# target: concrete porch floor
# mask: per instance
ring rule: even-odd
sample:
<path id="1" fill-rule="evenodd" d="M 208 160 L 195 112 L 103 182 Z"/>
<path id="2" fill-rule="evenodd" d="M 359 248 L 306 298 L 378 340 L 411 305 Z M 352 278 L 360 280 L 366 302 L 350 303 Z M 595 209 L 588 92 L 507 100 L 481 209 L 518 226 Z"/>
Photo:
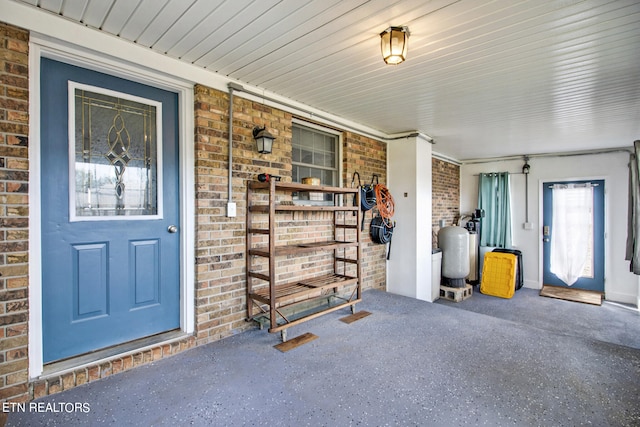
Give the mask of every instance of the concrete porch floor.
<path id="1" fill-rule="evenodd" d="M 272 347 L 279 342 L 279 335 L 255 329 L 175 356 L 35 401 L 43 409 L 63 409 L 59 412 L 18 411 L 9 414 L 7 426 L 168 425 L 237 426 L 267 425 L 274 426 L 454 426 L 465 425 L 570 426 L 585 425 L 640 426 L 640 313 L 608 302 L 599 307 L 539 297 L 536 290 L 520 289 L 512 299 L 505 300 L 475 293 L 470 299 L 457 303 L 442 301 L 433 304 L 378 291 L 366 291 L 357 309 L 373 313 L 349 325 L 337 320 L 351 313 L 347 310 L 332 313 L 289 329 L 289 339 L 309 331 L 319 338 L 284 354 Z M 83 404 L 86 410 L 66 412 L 62 403 Z"/>

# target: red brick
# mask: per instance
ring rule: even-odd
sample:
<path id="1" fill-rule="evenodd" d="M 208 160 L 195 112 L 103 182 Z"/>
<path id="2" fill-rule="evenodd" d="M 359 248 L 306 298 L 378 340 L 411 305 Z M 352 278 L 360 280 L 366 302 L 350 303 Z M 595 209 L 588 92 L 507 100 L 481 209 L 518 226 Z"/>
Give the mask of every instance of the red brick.
<path id="1" fill-rule="evenodd" d="M 126 370 L 131 369 L 131 368 L 133 365 L 133 357 L 131 356 L 127 356 L 123 358 L 122 357 L 123 363 L 123 371 Z"/>
<path id="2" fill-rule="evenodd" d="M 124 367 L 123 360 L 121 359 L 116 359 L 111 362 L 112 372 L 114 374 L 116 374 L 123 371 L 123 365 Z"/>
<path id="3" fill-rule="evenodd" d="M 48 393 L 49 395 L 57 393 L 63 390 L 62 386 L 62 382 L 60 378 L 59 377 L 57 378 L 53 378 L 48 380 Z"/>
<path id="4" fill-rule="evenodd" d="M 138 353 L 137 353 L 132 356 L 133 360 L 133 367 L 135 367 L 140 366 L 144 364 L 144 356 L 142 352 Z"/>
<path id="5" fill-rule="evenodd" d="M 97 366 L 92 366 L 88 368 L 87 369 L 87 381 L 89 382 L 94 381 L 100 378 L 100 368 Z"/>
<path id="6" fill-rule="evenodd" d="M 110 362 L 106 362 L 100 365 L 100 378 L 104 378 L 110 376 L 112 373 L 111 364 Z"/>
<path id="7" fill-rule="evenodd" d="M 62 385 L 64 390 L 67 390 L 72 388 L 76 386 L 76 381 L 74 373 L 68 373 L 62 376 Z"/>
<path id="8" fill-rule="evenodd" d="M 88 380 L 88 375 L 86 370 L 85 369 L 82 369 L 75 371 L 75 380 L 76 386 L 79 385 L 85 384 Z"/>
<path id="9" fill-rule="evenodd" d="M 11 400 L 15 400 L 13 399 L 19 398 L 27 393 L 28 389 L 27 383 L 20 384 L 14 385 L 0 389 L 0 401 Z"/>
<path id="10" fill-rule="evenodd" d="M 37 399 L 41 397 L 43 397 L 47 395 L 47 385 L 46 381 L 42 380 L 43 381 L 38 381 L 34 382 L 32 386 L 33 390 L 33 399 Z"/>

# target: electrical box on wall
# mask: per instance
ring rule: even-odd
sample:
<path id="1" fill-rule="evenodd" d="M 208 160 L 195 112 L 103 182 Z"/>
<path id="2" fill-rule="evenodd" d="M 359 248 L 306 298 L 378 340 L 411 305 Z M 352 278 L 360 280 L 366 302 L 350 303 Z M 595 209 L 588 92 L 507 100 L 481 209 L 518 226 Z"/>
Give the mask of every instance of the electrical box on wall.
<path id="1" fill-rule="evenodd" d="M 528 222 L 524 222 L 526 223 L 523 223 L 523 229 L 528 230 L 532 230 L 533 228 L 533 223 Z"/>
<path id="2" fill-rule="evenodd" d="M 228 202 L 227 205 L 227 217 L 236 217 L 236 203 L 234 202 Z"/>

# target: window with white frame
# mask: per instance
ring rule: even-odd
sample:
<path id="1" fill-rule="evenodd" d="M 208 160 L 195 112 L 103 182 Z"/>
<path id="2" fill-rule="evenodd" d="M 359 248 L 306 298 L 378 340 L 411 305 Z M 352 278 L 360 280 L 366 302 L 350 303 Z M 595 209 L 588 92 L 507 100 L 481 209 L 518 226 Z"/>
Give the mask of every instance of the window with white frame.
<path id="1" fill-rule="evenodd" d="M 328 129 L 324 130 L 317 126 L 294 122 L 292 132 L 292 182 L 301 182 L 304 177 L 320 178 L 321 185 L 330 186 L 340 186 L 339 163 L 340 134 Z M 300 193 L 299 199 L 306 199 L 307 195 Z"/>

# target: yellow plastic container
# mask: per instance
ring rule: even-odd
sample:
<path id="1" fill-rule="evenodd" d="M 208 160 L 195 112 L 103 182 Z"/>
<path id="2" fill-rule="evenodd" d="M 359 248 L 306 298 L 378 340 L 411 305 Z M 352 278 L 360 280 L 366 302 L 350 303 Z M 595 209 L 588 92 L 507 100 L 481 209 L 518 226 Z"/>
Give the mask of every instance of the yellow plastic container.
<path id="1" fill-rule="evenodd" d="M 484 294 L 504 298 L 510 298 L 514 295 L 515 291 L 516 270 L 517 264 L 517 258 L 514 254 L 494 252 L 489 252 L 485 254 L 481 281 L 480 292 Z"/>

